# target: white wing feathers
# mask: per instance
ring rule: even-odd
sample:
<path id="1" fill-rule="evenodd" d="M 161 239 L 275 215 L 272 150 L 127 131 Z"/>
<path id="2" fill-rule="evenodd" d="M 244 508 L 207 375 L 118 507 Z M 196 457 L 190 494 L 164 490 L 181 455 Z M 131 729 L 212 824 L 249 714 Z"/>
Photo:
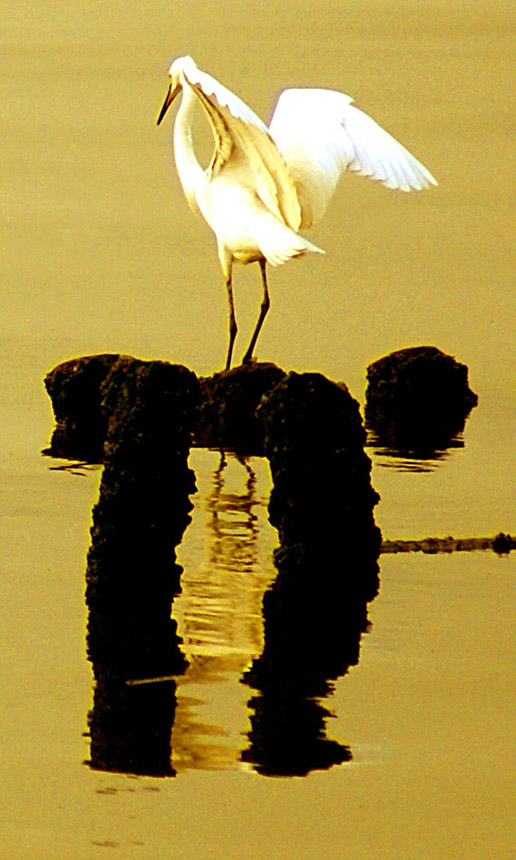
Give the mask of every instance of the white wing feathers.
<path id="1" fill-rule="evenodd" d="M 428 170 L 400 144 L 371 118 L 352 105 L 352 98 L 339 92 L 320 89 L 288 89 L 281 94 L 270 125 L 270 133 L 284 157 L 296 186 L 302 213 L 301 228 L 308 227 L 322 218 L 333 195 L 340 177 L 345 170 L 378 180 L 388 187 L 408 191 L 412 189 L 421 190 L 437 183 Z"/>
<path id="2" fill-rule="evenodd" d="M 215 151 L 207 173 L 212 178 L 224 169 L 239 165 L 243 157 L 251 173 L 249 180 L 257 194 L 269 211 L 296 232 L 301 222 L 301 211 L 295 186 L 282 156 L 265 125 L 244 102 L 206 73 L 202 72 L 192 61 L 182 72 L 201 103 L 211 124 L 215 139 Z"/>
<path id="3" fill-rule="evenodd" d="M 422 189 L 438 184 L 430 172 L 399 143 L 372 119 L 354 106 L 350 97 L 337 91 L 318 89 L 287 89 L 280 95 L 269 129 L 243 101 L 209 75 L 199 69 L 190 57 L 182 59 L 182 71 L 185 81 L 196 95 L 207 114 L 215 139 L 215 151 L 207 173 L 211 180 L 223 171 L 239 170 L 240 177 L 247 175 L 249 185 L 271 213 L 295 231 L 312 225 L 323 217 L 343 172 L 349 171 L 378 180 L 388 187 L 405 191 Z"/>
<path id="4" fill-rule="evenodd" d="M 233 117 L 260 128 L 264 132 L 268 134 L 268 128 L 259 117 L 237 96 L 211 76 L 199 69 L 191 57 L 185 57 L 181 59 L 182 71 L 188 82 L 209 97 L 213 96 L 220 107 L 227 107 Z"/>

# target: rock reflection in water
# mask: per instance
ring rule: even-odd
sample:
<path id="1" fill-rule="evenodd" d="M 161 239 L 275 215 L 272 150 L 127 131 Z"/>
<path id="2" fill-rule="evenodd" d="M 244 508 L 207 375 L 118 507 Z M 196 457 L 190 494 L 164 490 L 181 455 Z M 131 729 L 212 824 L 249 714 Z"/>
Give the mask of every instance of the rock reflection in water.
<path id="1" fill-rule="evenodd" d="M 317 374 L 289 374 L 262 402 L 260 414 L 265 434 L 265 449 L 274 483 L 268 506 L 270 520 L 278 530 L 281 546 L 275 557 L 278 578 L 268 591 L 273 577 L 271 531 L 265 553 L 260 545 L 267 509 L 266 494 L 258 501 L 255 465 L 242 458 L 220 459 L 200 508 L 206 550 L 180 553 L 186 567 L 184 600 L 175 601 L 182 569 L 175 561 L 175 552 L 188 522 L 195 482 L 187 463 L 199 387 L 196 378 L 184 368 L 122 359 L 111 374 L 102 400 L 108 417 L 103 474 L 98 504 L 95 508 L 87 572 L 88 650 L 95 676 L 94 704 L 90 719 L 91 767 L 158 776 L 174 775 L 176 767 L 225 768 L 248 763 L 264 775 L 300 775 L 350 759 L 350 749 L 326 737 L 327 709 L 321 701 L 332 692 L 333 682 L 358 661 L 360 635 L 367 627 L 367 602 L 377 594 L 380 535 L 372 511 L 379 497 L 370 484 L 370 462 L 364 452 L 365 435 L 357 405 L 346 389 Z M 251 727 L 237 724 L 246 717 L 247 684 L 258 692 L 250 700 Z M 228 462 L 237 468 L 242 486 L 237 492 L 228 480 Z M 201 691 L 209 684 L 209 701 Z"/>
<path id="2" fill-rule="evenodd" d="M 358 592 L 345 585 L 345 581 L 363 575 L 362 567 L 373 566 L 376 573 L 375 561 L 351 552 L 327 553 L 322 545 L 317 556 L 290 552 L 277 554 L 278 578 L 263 599 L 265 645 L 262 653 L 245 677 L 245 682 L 259 692 L 250 699 L 252 729 L 249 734 L 250 747 L 243 752 L 243 760 L 252 763 L 258 772 L 270 776 L 303 776 L 315 769 L 324 769 L 351 759 L 351 749 L 326 737 L 326 722 L 331 713 L 320 701 L 332 693 L 336 679 L 346 674 L 350 666 L 358 663 L 361 634 L 368 629 L 367 602 Z M 371 570 L 364 572 L 369 579 Z"/>
<path id="3" fill-rule="evenodd" d="M 265 647 L 246 676 L 247 683 L 259 692 L 250 702 L 252 708 L 250 745 L 242 757 L 261 773 L 272 776 L 299 776 L 349 760 L 351 753 L 348 747 L 326 738 L 326 720 L 330 712 L 319 702 L 332 691 L 332 682 L 358 662 L 360 637 L 367 628 L 367 603 L 378 591 L 378 558 L 381 536 L 372 514 L 379 497 L 370 484 L 371 463 L 364 452 L 365 433 L 357 404 L 345 386 L 335 384 L 318 374 L 290 374 L 263 400 L 260 409 L 265 428 L 265 451 L 270 461 L 274 485 L 269 504 L 270 520 L 278 529 L 282 548 L 275 554 L 279 577 L 263 599 Z"/>
<path id="4" fill-rule="evenodd" d="M 367 447 L 379 466 L 401 472 L 425 473 L 436 471 L 450 456 L 453 449 L 461 449 L 465 446 L 461 437 L 454 440 L 449 440 L 448 447 L 438 450 L 434 448 L 415 448 L 409 449 L 385 446 L 378 437 L 369 432 Z"/>
<path id="5" fill-rule="evenodd" d="M 104 466 L 98 502 L 93 511 L 92 541 L 88 556 L 86 599 L 88 607 L 88 655 L 92 663 L 95 682 L 93 707 L 89 718 L 91 768 L 157 776 L 173 776 L 170 739 L 176 701 L 174 676 L 184 671 L 185 663 L 170 606 L 179 589 L 180 566 L 175 563 L 175 550 L 189 521 L 190 494 L 195 491 L 194 476 L 187 466 L 191 422 L 198 386 L 194 376 L 187 369 L 158 363 L 122 363 L 106 398 L 111 401 Z"/>

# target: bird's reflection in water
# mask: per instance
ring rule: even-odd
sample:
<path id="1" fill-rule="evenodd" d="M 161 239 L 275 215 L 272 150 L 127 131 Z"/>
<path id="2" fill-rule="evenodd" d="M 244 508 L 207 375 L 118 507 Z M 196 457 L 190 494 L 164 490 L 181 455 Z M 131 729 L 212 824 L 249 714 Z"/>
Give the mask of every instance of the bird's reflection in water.
<path id="1" fill-rule="evenodd" d="M 261 604 L 264 591 L 275 575 L 271 552 L 277 543 L 277 535 L 268 522 L 267 506 L 271 483 L 267 461 L 196 449 L 189 460 L 195 467 L 200 493 L 193 515 L 193 523 L 178 553 L 184 572 L 182 579 L 183 591 L 173 608 L 189 663 L 188 671 L 178 682 L 178 703 L 173 734 L 173 761 L 177 770 L 191 768 L 212 769 L 241 767 L 240 756 L 242 737 L 247 728 L 245 691 L 237 682 L 254 657 L 261 652 L 263 631 Z"/>
<path id="2" fill-rule="evenodd" d="M 213 566 L 241 572 L 252 569 L 257 561 L 258 518 L 253 509 L 257 503 L 255 496 L 256 475 L 249 463 L 248 458 L 238 457 L 234 458 L 241 464 L 246 476 L 244 489 L 239 492 L 225 489 L 225 473 L 228 463 L 226 454 L 222 451 L 219 465 L 214 474 L 212 490 L 207 500 L 207 509 L 211 518 L 209 524 L 211 534 L 210 561 Z"/>
<path id="3" fill-rule="evenodd" d="M 267 506 L 271 483 L 265 459 L 240 460 L 232 455 L 222 458 L 209 477 L 209 489 L 202 499 L 202 474 L 214 452 L 196 452 L 194 460 L 201 498 L 195 510 L 192 528 L 188 531 L 178 556 L 184 566 L 183 593 L 173 607 L 190 666 L 178 683 L 178 701 L 173 733 L 173 759 L 176 770 L 191 768 L 251 768 L 268 775 L 300 775 L 349 760 L 352 752 L 344 745 L 326 738 L 326 721 L 330 713 L 321 701 L 332 694 L 334 681 L 358 662 L 360 637 L 367 628 L 367 603 L 360 588 L 349 583 L 366 581 L 369 598 L 377 581 L 377 562 L 337 543 L 333 549 L 321 546 L 317 555 L 278 551 L 274 565 L 273 551 L 278 537 L 268 521 Z M 203 563 L 199 563 L 200 549 L 195 534 L 208 536 Z"/>

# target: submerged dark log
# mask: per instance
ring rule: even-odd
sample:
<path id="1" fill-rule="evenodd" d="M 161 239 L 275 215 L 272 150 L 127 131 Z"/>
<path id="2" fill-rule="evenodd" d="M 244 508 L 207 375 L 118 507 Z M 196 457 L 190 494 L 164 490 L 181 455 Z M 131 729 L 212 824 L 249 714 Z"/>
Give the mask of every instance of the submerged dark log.
<path id="1" fill-rule="evenodd" d="M 87 645 L 95 679 L 94 705 L 90 718 L 92 768 L 158 775 L 171 775 L 170 736 L 175 707 L 175 683 L 171 677 L 184 671 L 185 663 L 171 610 L 173 598 L 180 590 L 180 567 L 176 562 L 175 550 L 189 521 L 192 504 L 188 496 L 195 491 L 194 474 L 186 465 L 200 389 L 196 377 L 185 367 L 120 358 L 102 387 L 103 411 L 108 416 L 105 461 L 98 502 L 94 508 L 86 580 L 86 595 L 89 612 Z"/>
<path id="2" fill-rule="evenodd" d="M 465 421 L 471 410 L 478 403 L 478 397 L 468 386 L 468 368 L 432 345 L 397 350 L 368 366 L 365 416 L 367 428 L 371 431 L 375 443 L 393 448 L 401 452 L 418 452 L 424 455 L 453 445 L 456 437 L 464 429 Z"/>
<path id="3" fill-rule="evenodd" d="M 494 537 L 456 538 L 450 536 L 442 538 L 427 538 L 416 540 L 383 540 L 380 552 L 384 554 L 391 553 L 422 552 L 427 554 L 448 553 L 463 551 L 492 550 L 500 555 L 504 555 L 516 548 L 516 537 L 501 532 Z"/>

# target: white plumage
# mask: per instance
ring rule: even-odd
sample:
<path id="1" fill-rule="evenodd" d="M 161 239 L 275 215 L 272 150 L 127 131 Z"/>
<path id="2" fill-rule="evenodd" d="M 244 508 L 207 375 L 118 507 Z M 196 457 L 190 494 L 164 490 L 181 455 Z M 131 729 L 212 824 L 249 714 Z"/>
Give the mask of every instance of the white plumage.
<path id="1" fill-rule="evenodd" d="M 232 289 L 232 262 L 259 262 L 262 274 L 263 299 L 258 320 L 243 361 L 251 361 L 256 341 L 270 304 L 266 275 L 266 263 L 276 266 L 308 252 L 324 253 L 297 232 L 311 226 L 323 217 L 343 172 L 349 171 L 378 180 L 389 188 L 405 191 L 421 190 L 437 183 L 428 170 L 371 118 L 353 106 L 351 98 L 339 92 L 321 89 L 291 89 L 281 92 L 269 129 L 244 102 L 198 67 L 189 56 L 174 61 L 169 71 L 170 87 L 158 119 L 159 124 L 176 95 L 182 91 L 183 96 L 174 127 L 174 154 L 179 178 L 190 206 L 200 211 L 215 234 L 229 301 L 229 344 L 225 368 L 230 368 L 235 337 L 237 332 Z M 192 112 L 198 103 L 203 108 L 213 131 L 215 145 L 211 162 L 206 170 L 202 169 L 195 156 L 192 138 Z"/>

